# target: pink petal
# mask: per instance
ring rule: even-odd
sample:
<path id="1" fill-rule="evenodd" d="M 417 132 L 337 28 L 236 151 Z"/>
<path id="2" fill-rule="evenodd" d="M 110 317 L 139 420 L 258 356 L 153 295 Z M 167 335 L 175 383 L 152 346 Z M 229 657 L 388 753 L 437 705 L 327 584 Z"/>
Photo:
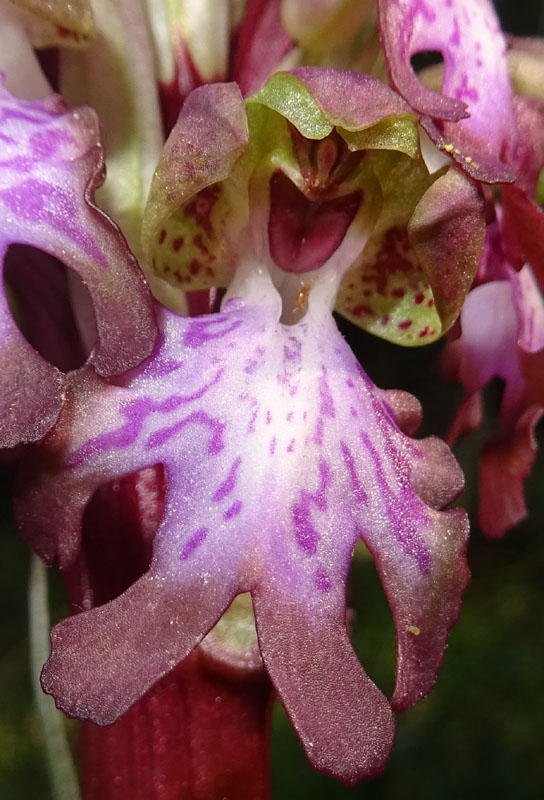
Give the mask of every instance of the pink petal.
<path id="1" fill-rule="evenodd" d="M 93 300 L 98 331 L 98 341 L 90 359 L 97 371 L 104 375 L 116 374 L 134 366 L 150 353 L 155 335 L 155 324 L 148 290 L 136 263 L 119 231 L 94 204 L 93 196 L 103 179 L 103 155 L 99 140 L 98 120 L 89 108 L 66 111 L 60 98 L 52 97 L 42 102 L 19 101 L 4 89 L 0 89 L 0 136 L 2 140 L 0 203 L 3 209 L 3 223 L 0 227 L 0 255 L 4 257 L 9 245 L 15 242 L 37 248 L 56 257 L 79 274 L 87 286 Z M 60 373 L 37 357 L 18 333 L 3 298 L 2 305 L 2 361 L 6 362 L 0 446 L 12 446 L 19 441 L 29 441 L 41 437 L 51 425 L 60 410 L 63 379 Z M 40 397 L 36 396 L 36 386 L 40 386 Z"/>
<path id="2" fill-rule="evenodd" d="M 473 177 L 488 182 L 513 180 L 514 175 L 507 165 L 509 151 L 516 137 L 516 128 L 512 107 L 506 55 L 506 45 L 492 3 L 488 0 L 379 0 L 378 6 L 381 37 L 391 83 L 415 110 L 432 120 L 441 122 L 440 127 L 423 119 L 423 126 L 438 147 L 448 153 Z M 412 55 L 424 51 L 440 51 L 444 58 L 444 76 L 440 93 L 427 89 L 414 74 L 410 61 Z"/>

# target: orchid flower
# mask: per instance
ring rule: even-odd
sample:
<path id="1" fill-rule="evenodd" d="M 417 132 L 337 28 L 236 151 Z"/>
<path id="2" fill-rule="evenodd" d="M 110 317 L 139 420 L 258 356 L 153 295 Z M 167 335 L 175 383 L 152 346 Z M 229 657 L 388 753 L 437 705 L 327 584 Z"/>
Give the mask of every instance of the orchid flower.
<path id="1" fill-rule="evenodd" d="M 108 181 L 103 185 L 104 159 L 97 116 L 87 105 L 70 108 L 36 79 L 26 101 L 0 91 L 2 251 L 8 262 L 40 251 L 79 274 L 89 293 L 96 325 L 82 321 L 79 301 L 74 309 L 89 350 L 83 367 L 61 371 L 41 358 L 22 337 L 3 294 L 4 446 L 37 441 L 21 458 L 15 510 L 23 536 L 47 564 L 59 562 L 76 615 L 55 626 L 41 684 L 66 714 L 83 720 L 84 768 L 90 798 L 106 797 L 104 785 L 121 777 L 116 764 L 106 776 L 94 775 L 98 726 L 110 726 L 99 744 L 119 753 L 127 743 L 116 731 L 148 713 L 168 716 L 174 706 L 198 743 L 203 792 L 227 797 L 231 787 L 205 771 L 215 756 L 209 721 L 230 732 L 231 750 L 253 738 L 251 757 L 260 764 L 267 758 L 262 732 L 271 694 L 262 671 L 263 664 L 314 768 L 349 784 L 381 773 L 393 744 L 395 711 L 405 710 L 431 690 L 468 580 L 465 551 L 469 525 L 463 510 L 443 510 L 463 489 L 463 477 L 447 445 L 437 438 L 414 439 L 422 412 L 412 395 L 375 387 L 336 328 L 332 308 L 373 334 L 407 347 L 428 344 L 449 331 L 461 333 L 446 349 L 451 372 L 464 381 L 468 393 L 451 436 L 473 424 L 480 390 L 493 374 L 506 380 L 501 416 L 504 438 L 482 456 L 482 522 L 495 536 L 523 514 L 521 481 L 534 457 L 533 428 L 542 410 L 542 385 L 534 370 L 544 348 L 544 309 L 537 284 L 542 247 L 519 222 L 526 209 L 542 225 L 534 191 L 544 155 L 532 151 L 542 113 L 538 102 L 515 97 L 510 86 L 503 38 L 488 0 L 379 1 L 376 8 L 391 88 L 371 76 L 329 68 L 289 68 L 304 61 L 379 65 L 372 3 L 347 0 L 214 2 L 98 0 L 76 3 L 62 34 L 62 3 L 0 2 L 0 10 L 26 47 L 66 40 L 86 50 L 61 53 L 58 85 L 70 104 L 91 103 L 102 119 L 108 155 Z M 348 567 L 359 539 L 375 560 L 398 633 L 396 687 L 390 702 L 366 674 L 349 643 L 345 600 Z M 424 87 L 412 72 L 410 56 L 428 49 L 443 52 L 445 65 L 440 93 Z M 185 291 L 226 291 L 216 314 L 182 317 Z M 503 508 L 489 521 L 496 496 L 497 452 L 510 464 Z M 228 670 L 244 688 L 224 693 L 224 709 L 216 709 L 217 686 Z M 190 692 L 206 719 L 200 727 L 185 707 Z M 123 563 L 110 570 L 106 559 L 115 536 Z M 180 767 L 166 757 L 160 764 L 177 788 Z M 481 184 L 504 184 L 500 207 Z M 247 791 L 248 800 L 266 791 L 260 775 Z M 162 150 L 161 111 L 169 138 Z M 135 255 L 156 297 L 151 300 Z M 250 636 L 238 634 L 242 617 Z M 364 40 L 369 52 L 353 55 Z"/>
<path id="2" fill-rule="evenodd" d="M 157 168 L 144 220 L 144 247 L 160 256 L 183 254 L 184 235 L 203 256 L 197 270 L 187 254 L 177 268 L 221 284 L 220 273 L 232 279 L 220 314 L 190 319 L 156 307 L 160 334 L 152 356 L 120 381 L 106 381 L 88 367 L 71 374 L 65 406 L 56 426 L 25 462 L 18 494 L 18 516 L 23 534 L 45 560 L 69 568 L 80 552 L 83 509 L 101 483 L 162 463 L 167 481 L 164 514 L 154 539 L 150 569 L 115 600 L 64 621 L 52 633 L 53 653 L 43 672 L 43 685 L 67 714 L 108 725 L 193 650 L 240 592 L 252 592 L 261 657 L 314 766 L 350 784 L 382 770 L 393 740 L 393 720 L 388 702 L 364 672 L 352 650 L 345 626 L 345 582 L 354 544 L 361 537 L 374 556 L 397 624 L 398 667 L 393 709 L 405 709 L 431 689 L 468 579 L 465 561 L 466 519 L 462 511 L 440 511 L 462 488 L 462 477 L 447 447 L 439 439 L 412 440 L 419 418 L 418 403 L 404 393 L 380 391 L 368 380 L 335 327 L 330 312 L 340 282 L 370 241 L 376 220 L 400 214 L 394 204 L 388 209 L 388 173 L 402 174 L 415 209 L 414 241 L 421 226 L 439 242 L 448 240 L 452 215 L 477 222 L 482 204 L 476 189 L 461 177 L 429 177 L 418 149 L 417 119 L 397 95 L 375 79 L 337 71 L 302 70 L 277 75 L 245 105 L 235 84 L 215 84 L 198 89 L 188 98 Z M 396 291 L 403 277 L 409 292 L 416 274 L 428 298 L 436 285 L 437 305 L 445 284 L 434 277 L 435 244 L 424 241 L 384 294 L 396 298 L 400 319 L 392 329 L 406 335 L 404 296 Z M 477 227 L 455 241 L 465 263 L 478 263 L 480 237 Z M 412 300 L 409 310 L 414 327 L 434 313 L 437 327 L 443 324 L 434 307 Z M 443 302 L 443 319 L 449 324 L 450 302 Z M 426 204 L 429 191 L 435 200 L 432 215 Z M 462 277 L 452 287 L 459 293 L 466 284 Z"/>

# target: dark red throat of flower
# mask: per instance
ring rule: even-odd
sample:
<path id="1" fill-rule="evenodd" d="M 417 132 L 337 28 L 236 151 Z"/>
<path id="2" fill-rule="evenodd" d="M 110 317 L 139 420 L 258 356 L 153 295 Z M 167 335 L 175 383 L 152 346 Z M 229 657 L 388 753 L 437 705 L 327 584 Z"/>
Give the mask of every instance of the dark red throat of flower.
<path id="1" fill-rule="evenodd" d="M 269 243 L 272 257 L 277 266 L 287 272 L 299 274 L 320 268 L 334 253 L 340 245 L 361 204 L 362 192 L 356 191 L 348 195 L 317 201 L 308 199 L 283 172 L 277 170 L 271 178 L 270 189 Z"/>

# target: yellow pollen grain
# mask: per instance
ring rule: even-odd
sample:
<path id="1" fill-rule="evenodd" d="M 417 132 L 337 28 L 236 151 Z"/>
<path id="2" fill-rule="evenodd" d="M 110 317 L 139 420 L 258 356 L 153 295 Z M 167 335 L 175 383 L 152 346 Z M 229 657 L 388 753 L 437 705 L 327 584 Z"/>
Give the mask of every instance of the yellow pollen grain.
<path id="1" fill-rule="evenodd" d="M 466 163 L 470 164 L 472 162 L 472 158 L 469 156 L 465 156 L 464 159 Z"/>
<path id="2" fill-rule="evenodd" d="M 415 636 L 419 636 L 420 632 L 420 630 L 418 627 L 414 626 L 409 626 L 407 630 Z"/>
<path id="3" fill-rule="evenodd" d="M 446 144 L 444 147 L 444 149 L 448 152 L 452 152 L 453 150 L 453 145 L 451 144 Z"/>

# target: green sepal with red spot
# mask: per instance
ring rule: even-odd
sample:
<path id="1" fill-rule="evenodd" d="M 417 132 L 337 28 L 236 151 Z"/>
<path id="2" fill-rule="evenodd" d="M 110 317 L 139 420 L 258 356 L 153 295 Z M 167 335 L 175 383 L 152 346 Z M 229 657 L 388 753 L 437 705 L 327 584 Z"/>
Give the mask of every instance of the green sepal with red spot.
<path id="1" fill-rule="evenodd" d="M 383 193 L 382 211 L 373 233 L 361 256 L 344 277 L 337 297 L 336 310 L 351 321 L 371 333 L 394 343 L 406 346 L 420 346 L 434 341 L 451 327 L 458 315 L 476 272 L 482 252 L 485 228 L 483 201 L 476 185 L 454 168 L 431 175 L 422 164 L 391 154 L 376 161 L 376 170 Z"/>
<path id="2" fill-rule="evenodd" d="M 227 285 L 230 281 L 232 268 L 225 227 L 228 223 L 230 232 L 239 218 L 241 228 L 247 221 L 247 187 L 234 181 L 227 182 L 247 148 L 248 138 L 247 118 L 243 100 L 236 83 L 205 85 L 191 93 L 165 146 L 153 178 L 144 214 L 142 230 L 142 245 L 146 261 L 152 265 L 155 273 L 185 290 Z"/>

